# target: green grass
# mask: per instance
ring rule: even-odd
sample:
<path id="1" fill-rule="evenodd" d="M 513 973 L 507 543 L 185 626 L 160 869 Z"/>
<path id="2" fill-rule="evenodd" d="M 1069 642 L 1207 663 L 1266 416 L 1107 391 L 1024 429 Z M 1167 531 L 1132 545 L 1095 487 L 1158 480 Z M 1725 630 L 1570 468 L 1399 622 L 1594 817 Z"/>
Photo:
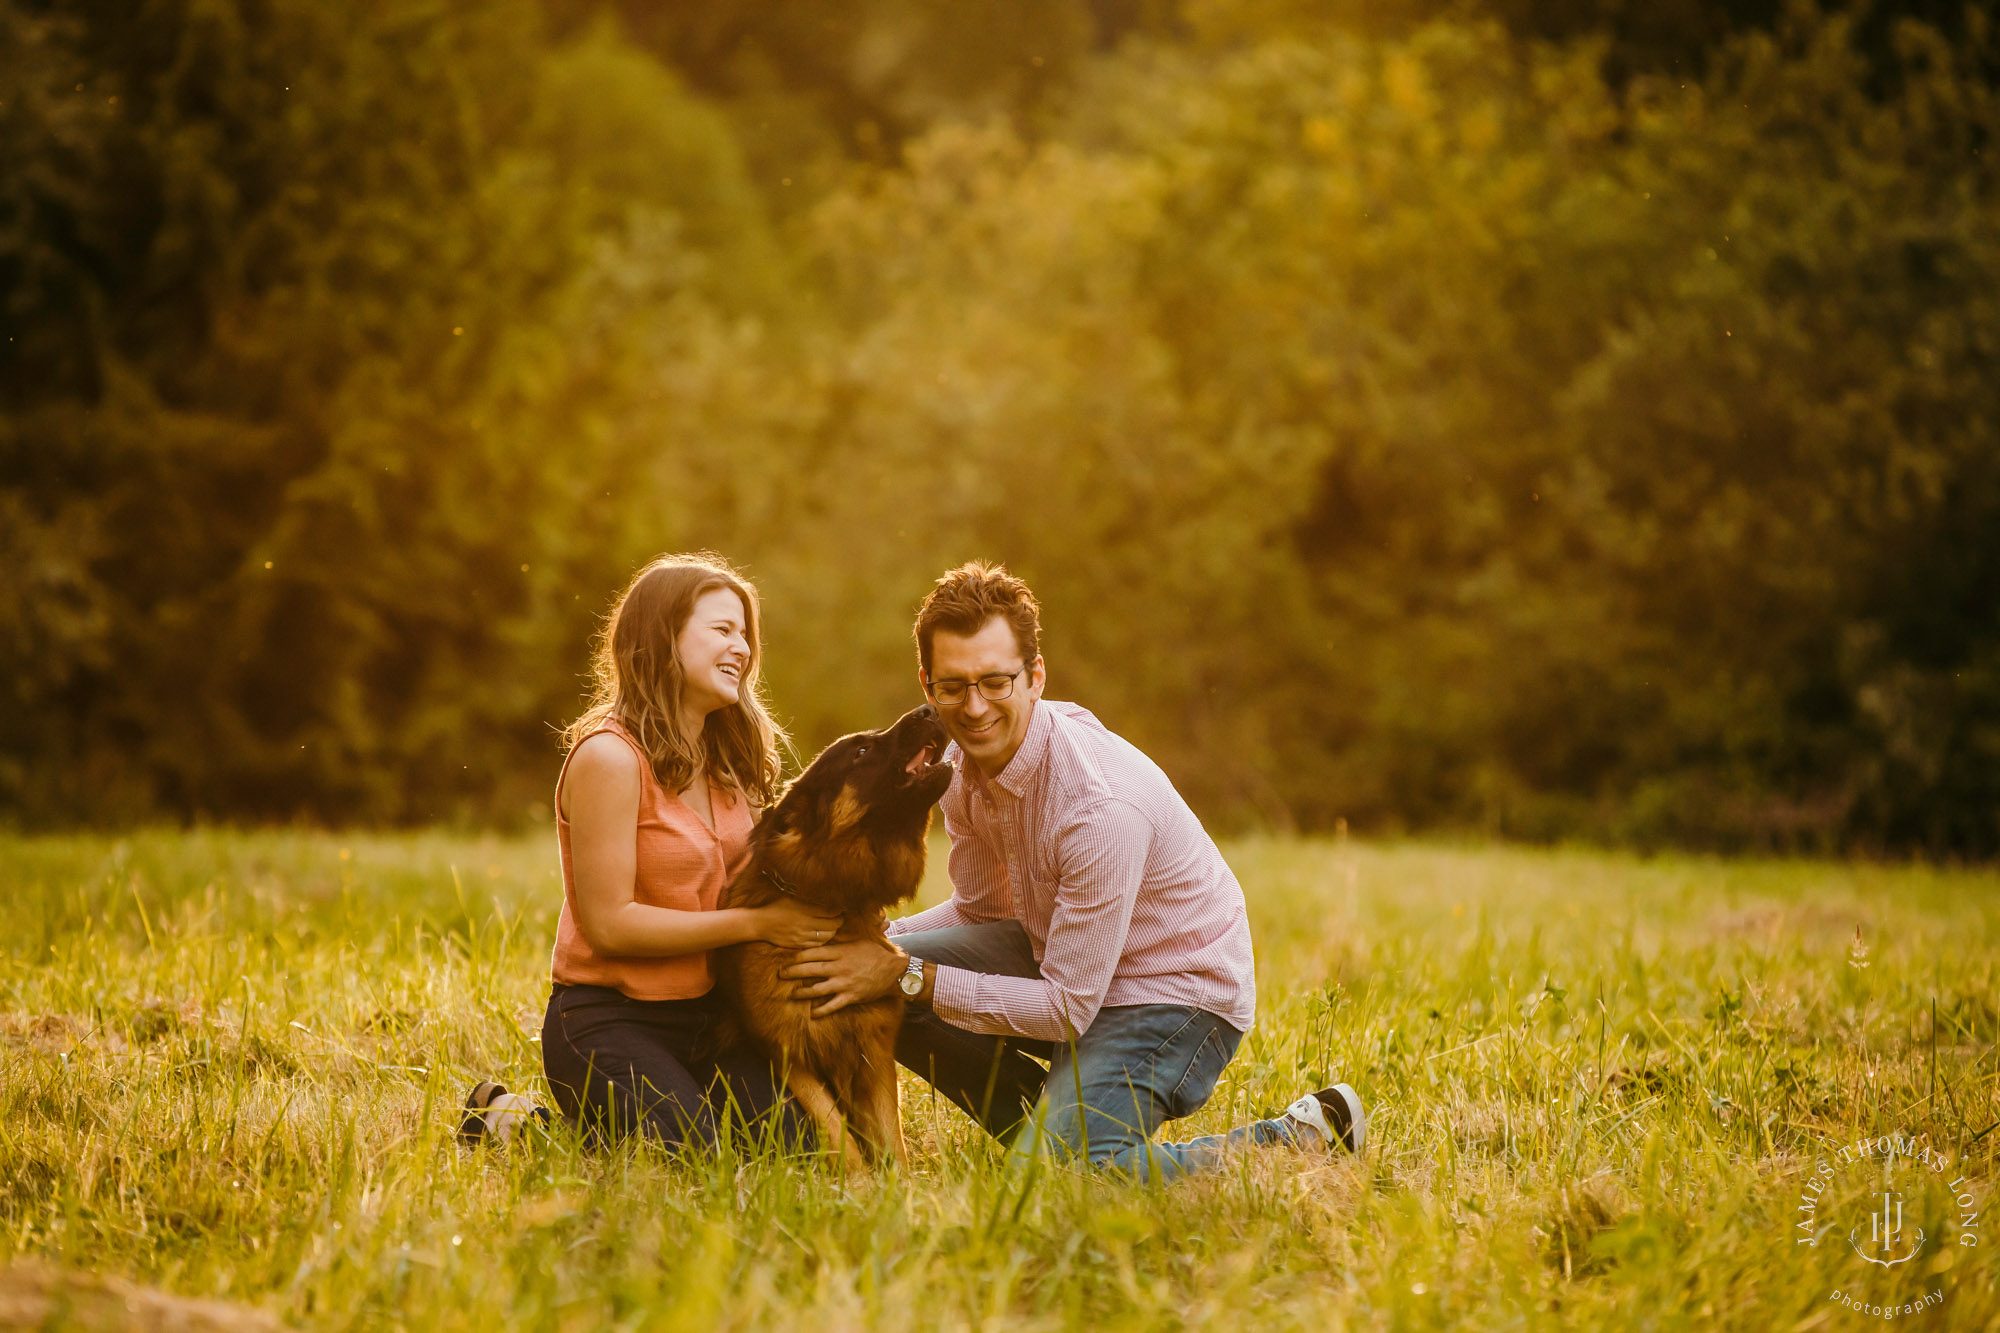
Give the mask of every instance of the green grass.
<path id="1" fill-rule="evenodd" d="M 1249 895 L 1260 968 L 1260 1019 L 1206 1109 L 1175 1132 L 1218 1131 L 1341 1075 L 1369 1099 L 1377 1141 L 1359 1164 L 1257 1150 L 1210 1177 L 1149 1190 L 1065 1169 L 1017 1179 L 967 1119 L 905 1083 L 913 1170 L 870 1188 L 817 1163 L 754 1158 L 671 1159 L 645 1147 L 591 1155 L 569 1138 L 470 1153 L 453 1142 L 454 1107 L 476 1075 L 539 1086 L 538 1031 L 558 890 L 551 839 L 162 832 L 120 839 L 0 839 L 0 1261 L 30 1256 L 196 1296 L 221 1296 L 312 1327 L 1190 1327 L 1268 1328 L 1833 1327 L 1868 1321 L 1828 1302 L 1829 1291 L 1947 1295 L 1919 1324 L 1972 1329 L 2000 1319 L 1993 1247 L 1936 1243 L 1902 1269 L 1868 1269 L 1843 1242 L 1866 1180 L 1821 1205 L 1835 1243 L 1803 1248 L 1790 1232 L 1800 1189 L 1827 1146 L 1890 1130 L 1923 1135 L 1988 1197 L 2000 1110 L 1994 1051 L 2000 873 L 1272 839 L 1225 847 Z M 1942 1217 L 1935 1189 L 1911 1205 Z"/>

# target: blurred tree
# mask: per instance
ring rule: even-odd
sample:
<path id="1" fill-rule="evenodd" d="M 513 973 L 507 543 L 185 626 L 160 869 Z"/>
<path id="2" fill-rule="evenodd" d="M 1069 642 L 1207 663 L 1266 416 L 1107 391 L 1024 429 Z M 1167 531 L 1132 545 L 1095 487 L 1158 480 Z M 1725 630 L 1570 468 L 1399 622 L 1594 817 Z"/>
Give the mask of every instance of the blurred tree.
<path id="1" fill-rule="evenodd" d="M 1911 28 L 1900 94 L 1877 99 L 1842 21 L 1742 43 L 1701 86 L 1647 80 L 1615 93 L 1590 46 L 1536 54 L 1493 28 L 1428 26 L 1404 41 L 1279 41 L 1202 57 L 1172 45 L 1136 49 L 1104 68 L 1065 137 L 1092 150 L 1026 146 L 1004 132 L 932 131 L 907 161 L 821 211 L 851 329 L 833 369 L 853 465 L 878 468 L 829 519 L 832 530 L 894 531 L 941 558 L 997 550 L 1036 575 L 1078 691 L 1159 755 L 1204 806 L 1303 822 L 1480 820 L 1522 834 L 1594 828 L 1639 837 L 1992 848 L 1995 838 L 1986 660 L 1994 630 L 1990 555 L 1966 544 L 1992 522 L 1986 373 L 1992 179 L 1977 153 L 1993 110 L 1975 62 Z M 1954 571 L 1943 602 L 1892 583 L 1925 628 L 1920 671 L 1864 607 L 1888 569 L 1937 575 Z M 1909 491 L 1914 467 L 1931 497 L 1889 526 L 1839 512 L 1832 495 Z M 1916 328 L 1938 372 L 1920 389 L 1903 367 Z M 1915 555 L 1917 533 L 1950 532 L 1951 554 Z M 828 637 L 869 619 L 847 605 Z"/>
<path id="2" fill-rule="evenodd" d="M 544 797 L 596 614 L 635 564 L 660 550 L 710 545 L 747 565 L 766 593 L 774 694 L 808 746 L 893 713 L 914 696 L 908 618 L 937 570 L 973 555 L 1008 559 L 1044 597 L 1054 685 L 1148 748 L 1210 816 L 1280 826 L 1473 824 L 1517 835 L 2000 852 L 2000 326 L 1992 33 L 1976 6 L 1954 28 L 1689 6 L 1652 14 L 1703 53 L 1698 72 L 1615 13 L 1537 4 L 1472 17 L 1291 1 L 963 7 L 877 0 L 837 15 L 784 0 L 685 10 L 517 0 L 448 14 L 410 0 L 354 13 L 278 3 L 38 6 L 0 3 L 0 268 L 9 325 L 0 395 L 0 805 L 20 819 L 515 817 Z"/>
<path id="3" fill-rule="evenodd" d="M 386 5 L 356 16 L 306 4 L 69 6 L 60 19 L 8 7 L 23 93 L 8 97 L 6 226 L 0 244 L 10 315 L 0 486 L 22 615 L 9 619 L 0 788 L 10 806 L 43 817 L 142 811 L 436 817 L 507 785 L 571 695 L 546 656 L 583 638 L 591 610 L 532 571 L 573 560 L 601 587 L 661 539 L 612 543 L 592 501 L 626 483 L 630 444 L 590 440 L 587 410 L 613 401 L 623 344 L 616 303 L 573 299 L 601 268 L 646 270 L 648 319 L 671 318 L 670 296 L 753 309 L 780 293 L 779 258 L 724 123 L 680 92 L 657 64 L 597 33 L 549 51 L 535 4 L 494 5 L 446 18 L 426 4 Z M 544 657 L 496 678 L 490 664 L 532 644 Z M 581 448 L 549 448 L 582 427 Z"/>
<path id="4" fill-rule="evenodd" d="M 664 60 L 729 113 L 757 178 L 781 210 L 799 208 L 838 184 L 845 161 L 891 162 L 906 139 L 945 119 L 1027 119 L 1051 90 L 1066 82 L 1092 50 L 1110 45 L 1139 18 L 1138 5 L 1082 5 L 1070 0 L 861 0 L 833 7 L 810 0 L 733 0 L 724 4 L 660 5 L 638 0 L 548 0 L 561 25 L 583 24 L 614 12 L 635 42 Z"/>
<path id="5" fill-rule="evenodd" d="M 2000 649 L 2000 304 L 2000 200 L 1985 152 L 2000 124 L 2000 105 L 1978 71 L 1991 52 L 1953 50 L 1934 32 L 1905 26 L 1895 94 L 1866 96 L 1868 69 L 1842 21 L 1736 46 L 1708 89 L 1644 108 L 1621 166 L 1626 182 L 1700 224 L 1663 261 L 1664 290 L 1631 312 L 1573 381 L 1564 405 L 1565 462 L 1547 483 L 1623 592 L 1622 615 L 1672 636 L 1622 672 L 1670 684 L 1623 756 L 1623 790 L 1641 795 L 1630 818 L 1659 820 L 1666 835 L 1739 823 L 1760 833 L 1948 849 L 2000 849 L 2000 706 L 1991 665 Z"/>

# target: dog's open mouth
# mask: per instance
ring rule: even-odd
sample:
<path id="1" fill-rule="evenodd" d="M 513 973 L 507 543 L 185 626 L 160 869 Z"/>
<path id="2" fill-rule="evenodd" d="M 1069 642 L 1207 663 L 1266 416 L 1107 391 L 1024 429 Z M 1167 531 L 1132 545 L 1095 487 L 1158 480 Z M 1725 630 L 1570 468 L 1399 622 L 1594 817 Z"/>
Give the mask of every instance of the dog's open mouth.
<path id="1" fill-rule="evenodd" d="M 902 785 L 908 789 L 933 778 L 941 772 L 949 773 L 952 766 L 942 758 L 943 744 L 938 741 L 930 741 L 921 746 L 905 765 L 903 771 L 907 775 Z"/>
<path id="2" fill-rule="evenodd" d="M 941 789 L 936 784 L 950 780 L 952 765 L 944 758 L 949 738 L 927 709 L 910 713 L 889 733 L 888 740 L 902 773 L 898 789 L 928 792 Z"/>

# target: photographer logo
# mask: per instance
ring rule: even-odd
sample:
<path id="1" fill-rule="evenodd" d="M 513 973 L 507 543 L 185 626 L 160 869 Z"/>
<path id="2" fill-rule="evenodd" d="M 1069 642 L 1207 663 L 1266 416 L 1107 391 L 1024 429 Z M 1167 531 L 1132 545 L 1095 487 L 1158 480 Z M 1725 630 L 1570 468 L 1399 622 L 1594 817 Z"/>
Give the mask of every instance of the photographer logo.
<path id="1" fill-rule="evenodd" d="M 1980 1200 L 1970 1179 L 1924 1139 L 1898 1132 L 1865 1138 L 1835 1149 L 1817 1161 L 1794 1210 L 1793 1237 L 1797 1245 L 1818 1249 L 1827 1240 L 1840 1247 L 1852 1273 L 1827 1298 L 1860 1314 L 1885 1319 L 1922 1315 L 1944 1305 L 1948 1272 L 1958 1263 L 1958 1253 L 1978 1247 L 1981 1233 Z"/>
<path id="2" fill-rule="evenodd" d="M 1908 1245 L 1902 1244 L 1905 1234 L 1903 1218 L 1904 1198 L 1900 1192 L 1886 1191 L 1880 1195 L 1880 1207 L 1869 1215 L 1868 1236 L 1865 1242 L 1860 1238 L 1858 1224 L 1849 1234 L 1849 1240 L 1856 1253 L 1868 1262 L 1893 1267 L 1913 1259 L 1923 1248 L 1925 1237 L 1922 1229 L 1912 1228 Z"/>

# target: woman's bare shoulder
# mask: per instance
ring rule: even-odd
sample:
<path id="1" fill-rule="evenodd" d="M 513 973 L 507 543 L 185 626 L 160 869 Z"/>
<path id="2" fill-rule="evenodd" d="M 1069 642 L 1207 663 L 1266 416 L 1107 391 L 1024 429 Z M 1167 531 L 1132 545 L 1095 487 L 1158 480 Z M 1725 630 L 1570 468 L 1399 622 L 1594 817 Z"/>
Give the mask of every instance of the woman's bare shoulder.
<path id="1" fill-rule="evenodd" d="M 612 731 L 606 730 L 592 733 L 577 744 L 568 763 L 572 771 L 579 771 L 587 767 L 600 772 L 629 772 L 635 775 L 639 772 L 640 762 L 636 747 Z"/>
<path id="2" fill-rule="evenodd" d="M 568 797 L 574 792 L 587 793 L 590 799 L 629 797 L 635 801 L 642 784 L 641 761 L 635 747 L 612 732 L 593 733 L 578 743 L 570 757 L 563 778 L 561 795 L 567 815 Z"/>

